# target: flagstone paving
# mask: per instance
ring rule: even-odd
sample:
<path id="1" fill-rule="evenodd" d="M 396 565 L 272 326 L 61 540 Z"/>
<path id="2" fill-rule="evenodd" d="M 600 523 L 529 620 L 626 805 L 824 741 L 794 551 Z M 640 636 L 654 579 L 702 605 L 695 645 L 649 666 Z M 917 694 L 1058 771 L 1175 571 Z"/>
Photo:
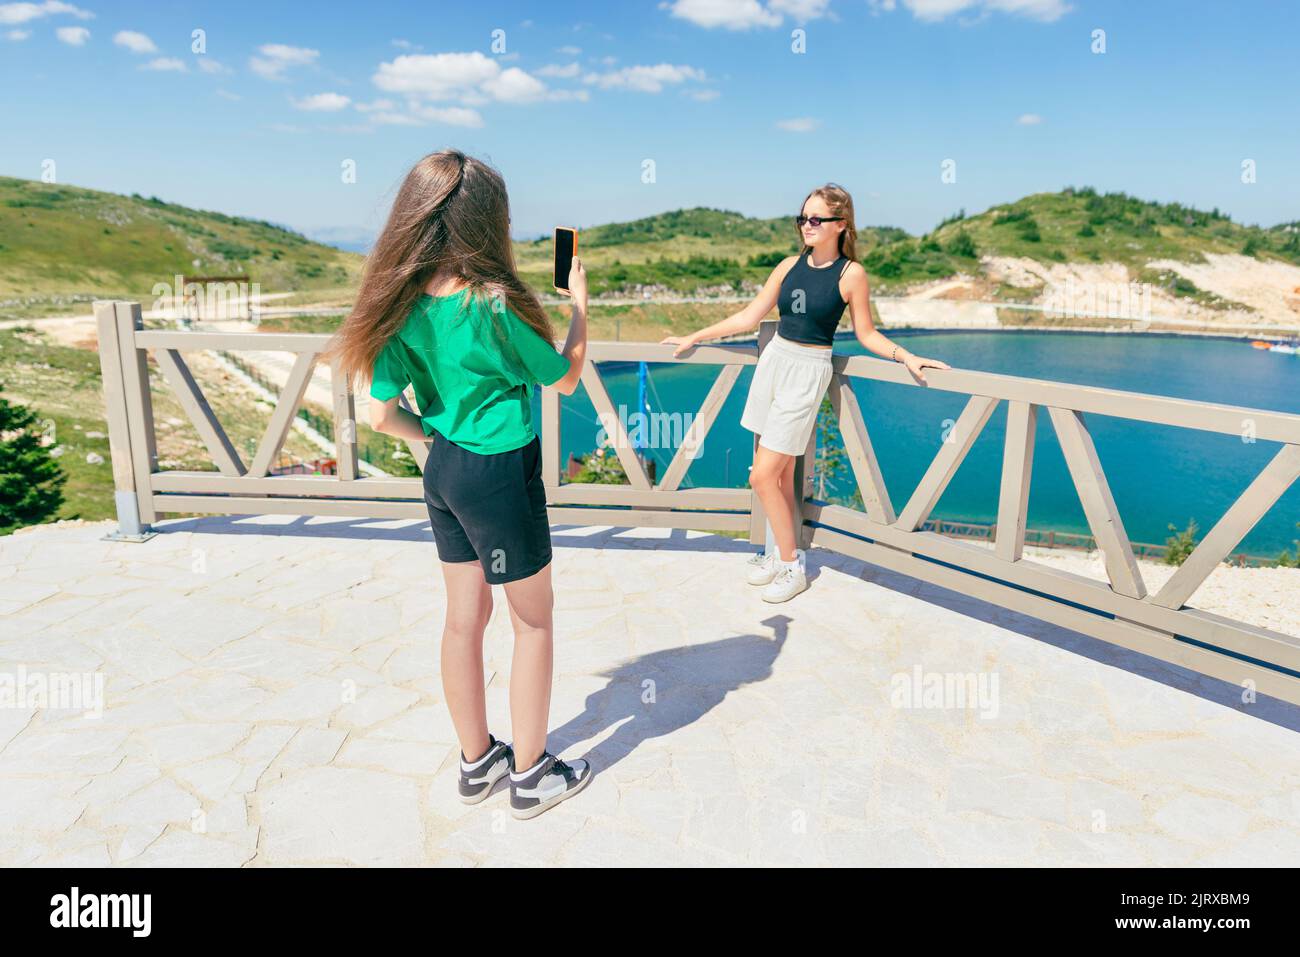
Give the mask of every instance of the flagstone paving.
<path id="1" fill-rule="evenodd" d="M 552 748 L 591 759 L 598 773 L 587 792 L 535 821 L 514 822 L 503 789 L 473 808 L 455 798 L 456 742 L 442 699 L 436 650 L 444 593 L 426 523 L 268 517 L 169 521 L 144 545 L 102 542 L 109 523 L 49 525 L 0 539 L 0 676 L 11 696 L 0 709 L 0 865 L 158 866 L 393 865 L 1294 865 L 1300 861 L 1300 709 L 1266 699 L 1243 705 L 1237 689 L 838 555 L 812 552 L 813 588 L 784 606 L 765 605 L 741 579 L 747 545 L 723 537 L 652 529 L 556 528 L 557 633 Z M 509 737 L 507 690 L 511 644 L 509 620 L 499 588 L 485 647 L 490 726 Z M 103 676 L 103 713 L 30 698 L 35 681 L 82 674 Z M 926 696 L 944 675 L 968 676 L 988 697 L 965 704 Z M 12 700 L 20 673 L 30 695 Z"/>

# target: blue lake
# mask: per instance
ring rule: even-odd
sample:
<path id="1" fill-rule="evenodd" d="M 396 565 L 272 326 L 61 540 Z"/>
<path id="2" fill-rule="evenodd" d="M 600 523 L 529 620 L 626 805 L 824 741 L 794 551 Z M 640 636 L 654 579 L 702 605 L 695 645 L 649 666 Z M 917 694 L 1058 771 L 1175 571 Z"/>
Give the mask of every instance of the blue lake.
<path id="1" fill-rule="evenodd" d="M 1300 414 L 1300 357 L 1257 350 L 1244 341 L 1161 335 L 1000 331 L 994 332 L 895 333 L 913 352 L 943 359 L 955 367 Z M 1091 415 L 1087 419 L 1113 493 L 1131 540 L 1158 544 L 1194 519 L 1205 534 L 1279 449 L 1277 442 L 1245 442 L 1241 437 Z M 968 397 L 901 385 L 856 381 L 855 388 L 895 509 L 901 509 L 940 446 L 944 427 L 959 415 Z M 1000 404 L 933 512 L 933 518 L 986 523 L 995 522 L 1007 405 Z M 1030 527 L 1088 534 L 1088 528 L 1046 412 L 1039 419 L 1029 510 Z M 752 454 L 752 436 L 738 425 L 752 370 L 745 369 L 682 485 L 745 487 Z M 651 409 L 666 412 L 696 412 L 717 373 L 717 367 L 651 363 Z M 1273 557 L 1300 539 L 1300 485 L 1295 484 L 1236 550 Z M 562 400 L 561 441 L 563 457 L 592 451 L 599 425 L 584 391 Z M 637 365 L 603 362 L 600 368 L 614 404 L 636 409 Z M 649 450 L 661 475 L 672 456 L 672 447 Z M 839 340 L 836 353 L 858 355 L 864 352 L 853 338 Z M 831 496 L 852 491 L 847 482 Z"/>

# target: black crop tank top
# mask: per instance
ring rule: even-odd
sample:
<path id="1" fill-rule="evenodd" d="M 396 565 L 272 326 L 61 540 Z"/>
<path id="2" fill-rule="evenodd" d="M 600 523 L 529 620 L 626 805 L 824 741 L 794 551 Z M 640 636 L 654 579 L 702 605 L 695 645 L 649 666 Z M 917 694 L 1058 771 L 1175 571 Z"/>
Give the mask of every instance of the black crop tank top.
<path id="1" fill-rule="evenodd" d="M 834 334 L 847 304 L 840 294 L 838 283 L 848 264 L 847 257 L 841 256 L 825 267 L 814 268 L 808 264 L 809 253 L 803 253 L 782 281 L 778 301 L 779 322 L 777 335 L 789 341 L 824 346 L 833 346 Z"/>

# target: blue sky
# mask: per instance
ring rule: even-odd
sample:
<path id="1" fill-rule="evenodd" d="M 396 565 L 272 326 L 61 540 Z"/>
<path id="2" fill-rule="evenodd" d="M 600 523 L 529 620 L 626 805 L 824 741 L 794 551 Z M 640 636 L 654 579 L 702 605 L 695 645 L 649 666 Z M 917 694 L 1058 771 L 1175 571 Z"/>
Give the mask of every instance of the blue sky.
<path id="1" fill-rule="evenodd" d="M 50 159 L 61 182 L 164 199 L 341 235 L 377 229 L 403 171 L 424 152 L 453 145 L 492 161 L 507 177 L 516 232 L 538 235 L 557 223 L 588 225 L 701 204 L 765 216 L 792 213 L 809 187 L 833 179 L 854 192 L 860 224 L 891 224 L 922 232 L 959 208 L 975 211 L 1034 192 L 1082 184 L 1227 211 L 1240 221 L 1267 225 L 1300 218 L 1300 136 L 1292 66 L 1300 16 L 1293 2 L 1168 0 L 674 0 L 667 2 L 453 3 L 0 2 L 1 173 L 37 179 Z M 1242 161 L 1255 161 L 1256 183 L 1242 183 Z M 941 181 L 943 161 L 955 161 L 956 182 Z M 795 29 L 805 30 L 805 53 L 793 52 Z M 206 53 L 193 53 L 193 31 L 202 30 Z M 643 182 L 643 161 L 654 160 L 654 183 Z M 1093 53 L 1095 30 L 1104 30 L 1105 53 Z M 344 162 L 355 163 L 356 182 L 343 182 Z"/>

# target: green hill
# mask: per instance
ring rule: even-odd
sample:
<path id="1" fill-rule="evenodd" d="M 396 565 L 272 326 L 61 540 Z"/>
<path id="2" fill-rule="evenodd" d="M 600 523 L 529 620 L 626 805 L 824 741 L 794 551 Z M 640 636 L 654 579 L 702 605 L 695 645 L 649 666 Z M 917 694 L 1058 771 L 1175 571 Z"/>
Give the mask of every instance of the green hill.
<path id="1" fill-rule="evenodd" d="M 733 211 L 700 207 L 664 213 L 624 223 L 605 224 L 580 230 L 579 253 L 591 270 L 592 291 L 613 293 L 639 285 L 661 286 L 682 293 L 705 287 L 741 287 L 746 283 L 761 283 L 775 263 L 798 250 L 798 232 L 791 218 L 752 218 Z M 538 288 L 550 289 L 552 261 L 551 237 L 516 244 L 516 259 L 522 275 Z M 859 230 L 860 254 L 879 245 L 907 238 L 909 234 L 895 227 L 865 227 Z"/>
<path id="2" fill-rule="evenodd" d="M 972 216 L 959 212 L 920 237 L 895 227 L 871 226 L 859 230 L 859 255 L 879 291 L 894 292 L 914 284 L 961 274 L 981 276 L 981 257 L 1025 257 L 1045 264 L 1071 262 L 1118 262 L 1144 281 L 1154 278 L 1146 264 L 1160 258 L 1192 263 L 1203 261 L 1205 253 L 1233 253 L 1300 264 L 1300 226 L 1290 222 L 1267 228 L 1237 224 L 1217 209 L 1207 212 L 1179 204 L 1150 202 L 1120 193 L 1101 194 L 1090 188 L 1068 188 L 1059 192 L 1031 195 Z M 594 290 L 613 293 L 640 285 L 665 287 L 677 292 L 760 283 L 774 264 L 797 248 L 794 226 L 785 218 L 758 219 L 727 211 L 698 208 L 590 228 L 582 233 L 580 250 L 593 271 Z M 549 288 L 550 239 L 516 245 L 520 269 L 540 288 Z"/>
<path id="3" fill-rule="evenodd" d="M 969 217 L 958 213 L 924 236 L 900 240 L 871 250 L 863 258 L 869 274 L 889 285 L 902 285 L 949 276 L 959 272 L 978 273 L 980 256 L 1023 257 L 1047 264 L 1058 262 L 1115 262 L 1127 266 L 1137 278 L 1150 279 L 1147 263 L 1161 258 L 1190 263 L 1202 262 L 1206 253 L 1239 254 L 1300 264 L 1300 232 L 1284 225 L 1268 229 L 1237 224 L 1217 209 L 1207 212 L 1176 203 L 1160 204 L 1117 193 L 1101 194 L 1090 188 L 1069 188 L 1057 193 L 1034 194 Z"/>
<path id="4" fill-rule="evenodd" d="M 195 210 L 155 199 L 0 177 L 0 318 L 49 314 L 101 297 L 148 298 L 155 283 L 170 281 L 175 274 L 249 274 L 265 293 L 295 291 L 345 302 L 358 281 L 362 256 L 312 242 L 301 235 L 266 222 Z M 913 285 L 960 274 L 985 279 L 984 257 L 1024 257 L 1043 263 L 1117 262 L 1126 265 L 1135 279 L 1168 284 L 1169 276 L 1147 267 L 1152 260 L 1202 261 L 1206 253 L 1233 253 L 1300 264 L 1300 223 L 1284 223 L 1268 228 L 1239 225 L 1220 212 L 1146 201 L 1120 193 L 1102 194 L 1088 187 L 1036 194 L 969 216 L 959 212 L 920 237 L 891 226 L 865 226 L 859 230 L 859 254 L 878 292 L 895 295 Z M 774 264 L 797 249 L 797 233 L 789 217 L 752 218 L 733 211 L 693 208 L 582 229 L 580 244 L 595 294 L 628 295 L 647 289 L 681 294 L 743 292 L 761 284 Z M 551 239 L 515 243 L 516 260 L 525 279 L 544 292 L 551 291 Z M 1015 299 L 1022 291 L 989 283 L 987 294 Z M 1184 279 L 1179 294 L 1200 296 Z"/>
<path id="5" fill-rule="evenodd" d="M 136 195 L 129 196 L 0 176 L 0 314 L 24 316 L 66 310 L 71 303 L 106 297 L 149 298 L 155 283 L 172 282 L 175 274 L 248 275 L 266 293 L 299 290 L 347 289 L 353 286 L 359 276 L 360 256 L 312 242 L 301 235 L 270 223 L 198 210 Z"/>

